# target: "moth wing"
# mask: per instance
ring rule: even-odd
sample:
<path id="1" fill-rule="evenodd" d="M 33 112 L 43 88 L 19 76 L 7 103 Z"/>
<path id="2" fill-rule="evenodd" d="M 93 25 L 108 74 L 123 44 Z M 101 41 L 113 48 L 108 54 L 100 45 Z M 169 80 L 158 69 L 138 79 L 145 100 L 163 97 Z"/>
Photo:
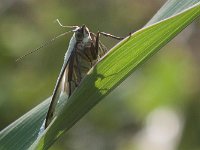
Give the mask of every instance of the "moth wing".
<path id="1" fill-rule="evenodd" d="M 55 109 L 59 100 L 61 94 L 63 90 L 68 88 L 65 86 L 64 85 L 69 68 L 69 65 L 72 58 L 73 60 L 73 57 L 68 57 L 70 58 L 66 61 L 64 63 L 61 69 L 59 76 L 57 80 L 56 85 L 54 89 L 51 102 L 47 113 L 45 127 L 47 127 L 53 119 Z"/>
<path id="2" fill-rule="evenodd" d="M 99 40 L 99 54 L 100 58 L 103 56 L 109 51 L 107 47 Z"/>

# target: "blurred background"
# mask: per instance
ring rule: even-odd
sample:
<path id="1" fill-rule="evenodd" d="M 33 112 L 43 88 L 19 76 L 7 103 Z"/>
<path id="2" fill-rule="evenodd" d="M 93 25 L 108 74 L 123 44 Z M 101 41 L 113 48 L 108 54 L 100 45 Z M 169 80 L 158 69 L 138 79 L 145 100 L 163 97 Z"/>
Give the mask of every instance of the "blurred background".
<path id="1" fill-rule="evenodd" d="M 195 150 L 200 149 L 200 56 L 200 22 L 198 19 L 166 46 L 143 65 L 110 94 L 81 120 L 67 133 L 52 146 L 49 150 L 60 150 L 64 149 L 75 150 L 189 150 L 187 149 Z M 28 56 L 19 62 L 15 62 L 16 59 L 32 49 L 36 48 L 44 42 L 54 36 L 66 31 L 66 29 L 60 27 L 55 21 L 58 17 L 64 25 L 79 25 L 86 24 L 92 32 L 102 31 L 111 33 L 120 36 L 126 36 L 129 32 L 133 32 L 144 26 L 165 2 L 165 0 L 89 0 L 80 1 L 78 0 L 37 1 L 33 0 L 1 0 L 0 3 L 0 130 L 1 130 L 51 95 L 58 75 L 63 62 L 63 57 L 66 51 L 71 34 L 61 38 L 52 44 L 36 53 Z M 113 40 L 104 38 L 102 40 L 107 47 L 111 47 L 117 42 Z"/>

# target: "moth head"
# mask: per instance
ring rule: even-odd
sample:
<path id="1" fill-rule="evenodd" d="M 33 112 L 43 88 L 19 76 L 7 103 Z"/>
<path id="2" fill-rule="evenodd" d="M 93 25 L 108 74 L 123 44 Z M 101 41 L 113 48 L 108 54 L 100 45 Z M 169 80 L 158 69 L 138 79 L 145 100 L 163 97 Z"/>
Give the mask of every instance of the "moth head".
<path id="1" fill-rule="evenodd" d="M 75 31 L 75 36 L 77 40 L 83 40 L 84 38 L 88 38 L 90 33 L 88 27 L 87 29 L 86 25 L 82 25 L 84 26 L 79 27 L 73 31 Z"/>

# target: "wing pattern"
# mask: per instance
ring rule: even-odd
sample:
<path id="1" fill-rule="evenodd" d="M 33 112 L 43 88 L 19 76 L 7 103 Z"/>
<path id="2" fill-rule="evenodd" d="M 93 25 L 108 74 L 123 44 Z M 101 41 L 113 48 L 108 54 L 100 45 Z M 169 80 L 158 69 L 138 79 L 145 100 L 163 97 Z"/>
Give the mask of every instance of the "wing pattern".
<path id="1" fill-rule="evenodd" d="M 88 43 L 83 43 L 83 41 L 77 41 L 67 61 L 65 61 L 60 72 L 55 88 L 53 94 L 52 99 L 47 115 L 45 124 L 45 128 L 49 125 L 53 118 L 55 109 L 58 102 L 60 96 L 62 92 L 66 93 L 67 94 L 69 98 L 71 95 L 79 84 L 80 84 L 82 80 L 86 75 L 89 70 L 96 64 L 99 59 L 100 58 L 107 52 L 107 48 L 99 41 L 99 36 L 94 34 L 95 33 L 90 33 L 91 37 L 90 41 L 86 42 Z"/>

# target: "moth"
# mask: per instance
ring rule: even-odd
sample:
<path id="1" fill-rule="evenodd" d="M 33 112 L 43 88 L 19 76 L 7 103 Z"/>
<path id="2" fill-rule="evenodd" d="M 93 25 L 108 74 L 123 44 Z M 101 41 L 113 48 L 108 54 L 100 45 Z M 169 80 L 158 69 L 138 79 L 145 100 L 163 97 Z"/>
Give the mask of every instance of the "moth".
<path id="1" fill-rule="evenodd" d="M 73 34 L 70 40 L 68 48 L 64 57 L 64 62 L 57 80 L 53 93 L 51 100 L 51 102 L 46 116 L 45 127 L 46 129 L 53 119 L 56 106 L 58 102 L 61 92 L 65 92 L 69 98 L 74 91 L 77 87 L 78 87 L 82 80 L 86 75 L 89 70 L 96 64 L 101 57 L 105 55 L 108 50 L 101 42 L 99 39 L 100 35 L 113 38 L 119 40 L 125 39 L 122 37 L 120 37 L 112 35 L 108 33 L 102 32 L 97 32 L 97 34 L 90 32 L 86 25 L 78 26 L 64 26 L 57 20 L 61 27 L 76 28 L 73 30 Z"/>
<path id="2" fill-rule="evenodd" d="M 30 54 L 37 51 L 42 48 L 50 44 L 58 38 L 71 32 L 73 32 L 73 34 L 70 40 L 69 45 L 64 57 L 64 62 L 63 64 L 54 89 L 53 94 L 51 98 L 51 102 L 48 110 L 44 124 L 44 128 L 47 128 L 49 124 L 50 124 L 54 117 L 55 109 L 59 100 L 61 93 L 63 93 L 68 94 L 68 99 L 77 87 L 78 87 L 82 80 L 86 75 L 89 70 L 97 63 L 99 59 L 107 53 L 108 49 L 103 45 L 99 39 L 101 35 L 119 40 L 125 39 L 122 37 L 120 37 L 112 35 L 108 33 L 102 32 L 97 32 L 96 34 L 92 32 L 90 32 L 86 25 L 78 26 L 63 26 L 57 18 L 56 22 L 57 21 L 61 27 L 63 27 L 72 28 L 73 30 L 66 32 L 55 37 L 38 48 L 24 55 L 16 60 L 17 61 Z"/>

